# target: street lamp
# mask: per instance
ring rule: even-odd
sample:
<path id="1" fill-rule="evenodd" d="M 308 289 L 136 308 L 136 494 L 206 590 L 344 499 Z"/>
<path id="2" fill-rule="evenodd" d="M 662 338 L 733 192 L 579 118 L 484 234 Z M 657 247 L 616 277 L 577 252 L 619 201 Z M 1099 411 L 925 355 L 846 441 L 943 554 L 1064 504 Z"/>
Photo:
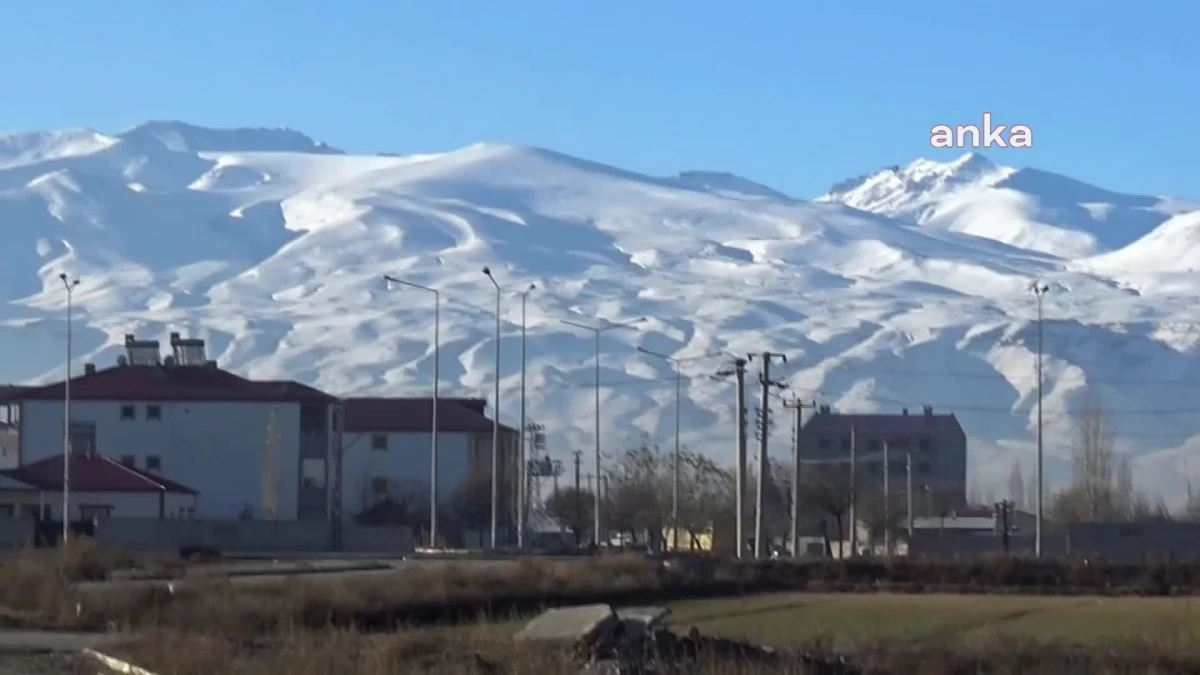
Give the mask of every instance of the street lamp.
<path id="1" fill-rule="evenodd" d="M 1043 433 L 1043 299 L 1045 294 L 1050 290 L 1048 285 L 1041 282 L 1034 282 L 1029 290 L 1035 295 L 1037 303 L 1037 363 L 1036 367 L 1038 404 L 1037 409 L 1037 467 L 1035 539 L 1035 557 L 1040 559 L 1042 555 L 1043 525 L 1044 509 L 1043 505 L 1044 483 Z"/>
<path id="2" fill-rule="evenodd" d="M 59 277 L 65 286 L 67 297 L 66 374 L 64 382 L 63 463 L 62 528 L 63 547 L 64 553 L 69 541 L 70 505 L 70 436 L 71 390 L 72 338 L 72 314 L 73 292 L 80 282 L 77 278 L 69 278 L 66 273 L 60 273 Z"/>
<path id="3" fill-rule="evenodd" d="M 645 321 L 645 317 L 640 317 L 629 321 L 620 323 L 607 323 L 601 326 L 591 326 L 563 319 L 559 319 L 562 323 L 593 332 L 595 336 L 595 426 L 594 431 L 595 443 L 594 454 L 595 470 L 597 478 L 597 488 L 594 493 L 593 544 L 599 546 L 600 541 L 601 509 L 601 502 L 599 486 L 601 463 L 600 402 L 600 334 L 605 331 L 620 328 L 627 328 Z"/>
<path id="4" fill-rule="evenodd" d="M 440 294 L 438 290 L 388 275 L 383 276 L 388 289 L 392 283 L 432 293 L 434 300 L 434 354 L 431 435 L 430 504 L 430 548 L 437 548 L 438 520 L 437 514 L 438 506 L 438 471 L 439 457 L 438 444 L 439 430 L 438 421 L 440 366 Z"/>
<path id="5" fill-rule="evenodd" d="M 665 360 L 673 366 L 675 373 L 675 421 L 674 450 L 672 462 L 672 506 L 671 511 L 672 533 L 672 550 L 678 551 L 679 509 L 680 450 L 681 416 L 681 364 L 693 361 L 720 356 L 723 352 L 716 352 L 686 357 L 674 357 L 647 349 L 639 346 L 637 350 L 642 353 Z"/>
<path id="6" fill-rule="evenodd" d="M 518 481 L 518 505 L 517 544 L 519 549 L 523 549 L 525 541 L 527 490 L 526 430 L 526 306 L 528 297 L 536 288 L 535 284 L 530 283 L 527 289 L 521 293 L 521 360 L 520 413 Z"/>
<path id="7" fill-rule="evenodd" d="M 492 550 L 497 549 L 498 519 L 498 503 L 499 499 L 498 484 L 499 424 L 500 408 L 499 404 L 500 392 L 500 337 L 501 317 L 500 312 L 501 290 L 489 267 L 484 267 L 482 271 L 492 283 L 496 291 L 496 303 L 495 316 L 496 320 L 495 337 L 495 375 L 493 417 L 493 435 L 491 463 L 491 512 L 490 545 Z"/>

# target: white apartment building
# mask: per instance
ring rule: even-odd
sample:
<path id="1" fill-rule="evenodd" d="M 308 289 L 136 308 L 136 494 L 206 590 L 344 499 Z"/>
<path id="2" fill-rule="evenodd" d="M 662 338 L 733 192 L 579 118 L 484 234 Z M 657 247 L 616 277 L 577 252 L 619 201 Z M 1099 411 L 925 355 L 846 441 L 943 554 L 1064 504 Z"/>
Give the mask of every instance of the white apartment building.
<path id="1" fill-rule="evenodd" d="M 87 364 L 82 375 L 71 379 L 70 450 L 73 455 L 106 457 L 138 471 L 184 485 L 195 491 L 194 516 L 207 518 L 274 517 L 281 520 L 328 520 L 330 510 L 329 467 L 335 452 L 337 398 L 294 381 L 253 381 L 223 370 L 204 356 L 204 342 L 171 334 L 172 355 L 160 359 L 159 343 L 126 335 L 126 352 L 114 367 L 101 370 Z M 63 454 L 64 382 L 35 387 L 8 388 L 1 404 L 8 467 L 20 467 Z"/>
<path id="2" fill-rule="evenodd" d="M 431 481 L 431 419 L 433 400 L 426 398 L 349 398 L 342 401 L 345 418 L 342 464 L 342 510 L 344 518 L 351 518 L 384 500 L 408 503 L 427 511 Z M 493 421 L 485 415 L 486 402 L 482 399 L 444 398 L 438 401 L 438 495 L 439 511 L 452 508 L 457 489 L 473 468 L 489 472 L 492 447 Z M 514 468 L 519 436 L 517 430 L 500 424 L 500 466 L 505 474 Z"/>

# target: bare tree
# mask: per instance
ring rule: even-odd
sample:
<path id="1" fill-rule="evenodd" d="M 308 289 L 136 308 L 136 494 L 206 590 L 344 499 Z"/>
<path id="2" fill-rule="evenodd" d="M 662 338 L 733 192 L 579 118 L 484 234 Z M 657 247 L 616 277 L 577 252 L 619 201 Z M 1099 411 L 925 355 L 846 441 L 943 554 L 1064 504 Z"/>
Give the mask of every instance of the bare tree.
<path id="1" fill-rule="evenodd" d="M 719 521 L 734 519 L 735 490 L 733 474 L 718 466 L 710 459 L 701 455 L 685 451 L 681 453 L 680 502 L 679 513 L 681 530 L 688 535 L 689 540 L 680 544 L 694 550 L 701 546 L 696 534 L 703 532 L 715 532 Z"/>
<path id="2" fill-rule="evenodd" d="M 1023 476 L 1019 459 L 1015 459 L 1010 474 L 1008 481 L 1008 498 L 1020 509 L 1026 509 L 1026 497 Z"/>
<path id="3" fill-rule="evenodd" d="M 853 500 L 849 473 L 845 467 L 833 466 L 804 467 L 801 475 L 800 498 L 805 505 L 816 510 L 834 520 L 836 525 L 836 536 L 840 542 L 846 539 L 845 520 Z M 827 535 L 826 550 L 830 549 Z"/>
<path id="4" fill-rule="evenodd" d="M 492 503 L 491 486 L 491 466 L 485 463 L 473 463 L 468 472 L 453 494 L 452 503 L 454 513 L 463 524 L 473 528 L 484 528 L 490 524 Z M 499 480 L 497 485 L 500 510 L 498 514 L 499 523 L 502 528 L 508 524 L 509 519 L 504 505 L 512 498 L 514 491 L 512 483 L 507 480 Z"/>
<path id="5" fill-rule="evenodd" d="M 1071 488 L 1081 520 L 1104 520 L 1112 518 L 1114 511 L 1114 461 L 1113 446 L 1114 432 L 1100 396 L 1090 389 L 1086 394 L 1084 405 L 1076 418 L 1077 434 L 1072 456 L 1072 479 Z"/>
<path id="6" fill-rule="evenodd" d="M 567 487 L 554 492 L 546 499 L 545 506 L 547 512 L 571 531 L 575 538 L 577 544 L 581 542 L 591 526 L 593 521 L 594 497 L 592 492 L 582 488 L 577 491 L 574 487 Z"/>
<path id="7" fill-rule="evenodd" d="M 608 482 L 605 497 L 605 518 L 611 530 L 629 535 L 634 542 L 638 542 L 638 535 L 643 533 L 649 536 L 651 544 L 656 544 L 661 537 L 663 528 L 669 520 L 670 500 L 669 460 L 659 448 L 643 440 L 641 444 L 626 451 L 609 462 L 609 469 L 606 475 Z"/>

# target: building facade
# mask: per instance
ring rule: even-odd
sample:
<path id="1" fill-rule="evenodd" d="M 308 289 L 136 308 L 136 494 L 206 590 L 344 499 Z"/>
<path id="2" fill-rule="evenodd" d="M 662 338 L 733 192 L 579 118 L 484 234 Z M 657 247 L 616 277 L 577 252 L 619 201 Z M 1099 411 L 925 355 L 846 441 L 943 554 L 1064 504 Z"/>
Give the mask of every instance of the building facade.
<path id="1" fill-rule="evenodd" d="M 329 468 L 334 451 L 336 398 L 295 381 L 251 381 L 219 368 L 203 356 L 203 341 L 181 339 L 172 334 L 173 355 L 160 359 L 158 342 L 126 337 L 126 352 L 114 367 L 100 370 L 88 364 L 80 376 L 72 378 L 69 445 L 72 456 L 100 455 L 150 475 L 179 479 L 200 494 L 196 515 L 209 518 L 262 518 L 286 520 L 327 520 L 330 509 Z M 64 382 L 12 391 L 3 403 L 15 441 L 15 466 L 20 467 L 63 454 Z"/>
<path id="2" fill-rule="evenodd" d="M 345 417 L 342 463 L 342 510 L 344 518 L 351 518 L 385 500 L 407 503 L 427 512 L 431 481 L 431 432 L 432 400 L 425 398 L 349 398 L 342 401 Z M 490 478 L 493 423 L 485 414 L 485 399 L 444 398 L 438 402 L 438 494 L 439 512 L 453 510 L 459 489 L 474 471 L 485 472 Z M 516 429 L 500 424 L 499 458 L 502 480 L 515 475 L 519 434 Z"/>
<path id="3" fill-rule="evenodd" d="M 163 517 L 185 516 L 219 520 L 232 519 L 353 522 L 356 516 L 386 500 L 418 504 L 427 514 L 430 480 L 431 398 L 338 398 L 295 381 L 251 380 L 221 369 L 205 356 L 203 341 L 171 335 L 171 354 L 160 358 L 158 342 L 126 336 L 126 351 L 112 368 L 98 369 L 89 364 L 72 380 L 68 442 L 72 463 L 98 457 L 97 471 L 105 461 L 164 485 L 187 486 L 185 492 L 165 491 Z M 0 513 L 7 502 L 15 513 L 32 513 L 29 504 L 37 504 L 43 517 L 59 517 L 62 487 L 18 480 L 30 467 L 61 460 L 64 450 L 64 382 L 39 386 L 7 386 L 0 389 L 0 474 L 13 479 L 6 503 L 0 494 Z M 475 471 L 486 471 L 490 480 L 493 422 L 485 415 L 486 400 L 447 398 L 439 402 L 439 503 L 450 510 L 461 485 Z M 135 480 L 150 496 L 124 485 L 121 496 L 99 501 L 74 498 L 87 487 L 72 481 L 72 504 L 96 512 L 157 518 L 158 493 Z M 514 481 L 519 434 L 515 429 L 500 425 L 501 480 Z M 73 507 L 72 519 L 84 512 Z M 510 521 L 507 508 L 501 522 Z"/>
<path id="4" fill-rule="evenodd" d="M 911 457 L 915 513 L 931 515 L 966 504 L 967 462 L 967 441 L 965 433 L 955 415 L 935 413 L 928 405 L 920 414 L 910 414 L 906 408 L 898 414 L 848 414 L 833 412 L 829 406 L 821 406 L 808 419 L 798 433 L 801 473 L 820 467 L 845 475 L 849 474 L 851 457 L 855 460 L 855 480 L 859 492 L 880 490 L 887 470 L 890 494 L 899 495 L 905 491 L 908 472 L 907 463 Z"/>

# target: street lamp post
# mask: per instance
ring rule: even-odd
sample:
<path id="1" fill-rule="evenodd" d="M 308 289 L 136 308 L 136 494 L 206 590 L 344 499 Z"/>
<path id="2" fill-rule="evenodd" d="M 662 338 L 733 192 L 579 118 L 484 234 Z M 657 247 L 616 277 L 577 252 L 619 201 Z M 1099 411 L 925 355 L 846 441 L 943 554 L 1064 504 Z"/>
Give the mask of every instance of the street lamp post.
<path id="1" fill-rule="evenodd" d="M 440 367 L 440 294 L 438 290 L 384 274 L 385 283 L 393 283 L 432 293 L 434 300 L 434 356 L 431 430 L 430 509 L 430 548 L 436 548 L 438 539 L 438 475 L 439 453 L 438 445 L 439 431 L 438 420 Z"/>
<path id="2" fill-rule="evenodd" d="M 665 360 L 673 366 L 675 373 L 675 415 L 674 448 L 672 463 L 672 501 L 671 512 L 672 534 L 672 550 L 678 551 L 680 470 L 681 400 L 681 364 L 693 361 L 720 356 L 722 352 L 717 352 L 679 358 L 649 350 L 639 346 L 638 351 L 645 354 Z"/>
<path id="3" fill-rule="evenodd" d="M 496 291 L 496 303 L 495 316 L 496 320 L 495 335 L 495 374 L 493 416 L 493 431 L 491 465 L 491 505 L 490 546 L 493 551 L 497 548 L 499 499 L 498 480 L 499 456 L 500 376 L 500 365 L 501 289 L 494 277 L 489 267 L 484 267 L 482 271 L 492 283 Z"/>
<path id="4" fill-rule="evenodd" d="M 519 451 L 518 478 L 519 482 L 518 491 L 518 505 L 517 544 L 519 549 L 523 549 L 525 544 L 527 489 L 526 426 L 526 338 L 527 334 L 526 313 L 527 298 L 537 287 L 531 283 L 526 290 L 521 293 L 521 365 Z"/>
<path id="5" fill-rule="evenodd" d="M 599 547 L 600 539 L 601 515 L 601 502 L 599 486 L 599 478 L 601 474 L 600 391 L 600 334 L 605 331 L 618 328 L 627 328 L 645 321 L 645 317 L 640 317 L 629 321 L 620 323 L 610 323 L 600 326 L 591 326 L 566 320 L 560 319 L 562 323 L 593 332 L 595 337 L 595 417 L 594 436 L 595 440 L 594 457 L 595 470 L 597 478 L 597 488 L 594 493 L 593 544 Z"/>
<path id="6" fill-rule="evenodd" d="M 1035 543 L 1035 557 L 1041 559 L 1042 553 L 1044 508 L 1043 504 L 1044 486 L 1043 428 L 1043 299 L 1045 294 L 1050 290 L 1048 285 L 1040 282 L 1036 282 L 1030 287 L 1037 300 L 1037 363 L 1036 367 L 1038 406 L 1037 411 L 1037 460 Z"/>
<path id="7" fill-rule="evenodd" d="M 64 382 L 63 463 L 62 528 L 62 543 L 64 552 L 68 546 L 70 527 L 70 436 L 72 339 L 72 315 L 73 293 L 80 282 L 77 278 L 69 278 L 66 273 L 60 273 L 59 277 L 65 286 L 67 297 L 66 317 L 67 321 L 66 348 L 66 376 Z"/>

